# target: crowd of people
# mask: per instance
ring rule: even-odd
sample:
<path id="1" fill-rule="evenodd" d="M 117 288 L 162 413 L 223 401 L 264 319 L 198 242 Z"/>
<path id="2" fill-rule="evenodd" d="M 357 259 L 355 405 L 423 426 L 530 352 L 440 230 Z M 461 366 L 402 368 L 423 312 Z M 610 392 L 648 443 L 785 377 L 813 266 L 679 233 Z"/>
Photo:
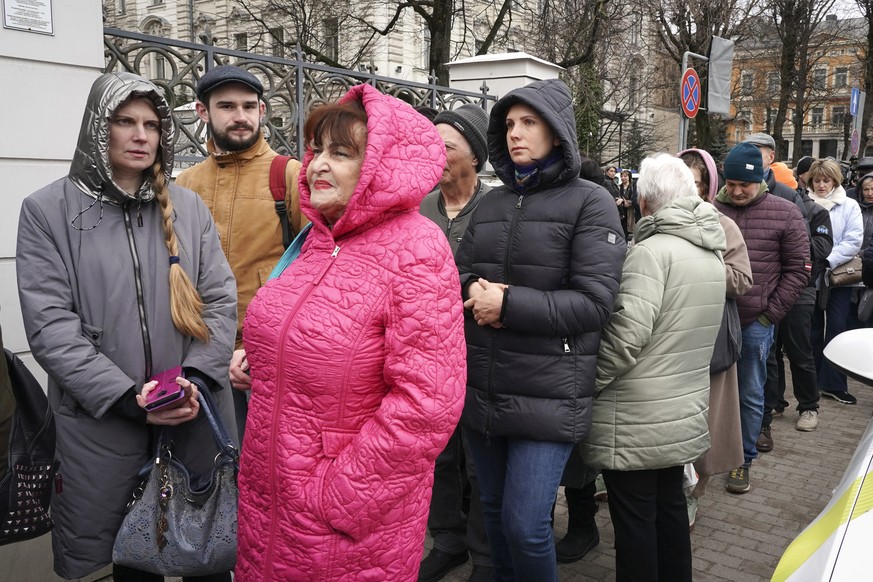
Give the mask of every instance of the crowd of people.
<path id="1" fill-rule="evenodd" d="M 102 75 L 91 89 L 70 173 L 28 197 L 21 208 L 16 259 L 20 299 L 30 349 L 49 377 L 48 396 L 56 418 L 59 471 L 52 501 L 54 570 L 65 579 L 84 577 L 113 562 L 113 543 L 160 430 L 169 430 L 177 454 L 193 469 L 208 475 L 214 453 L 198 395 L 207 392 L 241 450 L 236 580 L 437 580 L 472 558 L 471 581 L 558 580 L 557 563 L 581 560 L 598 542 L 595 497 L 606 496 L 614 530 L 618 581 L 691 581 L 691 537 L 698 501 L 715 475 L 726 474 L 726 490 L 739 495 L 750 490 L 752 461 L 774 448 L 771 419 L 786 410 L 783 353 L 788 356 L 800 431 L 816 430 L 820 395 L 854 405 L 845 377 L 821 356 L 825 344 L 847 328 L 869 325 L 857 315 L 863 283 L 833 276 L 846 264 L 863 259 L 866 283 L 873 283 L 873 173 L 846 191 L 838 162 L 801 158 L 792 171 L 776 160 L 776 142 L 767 134 L 751 134 L 719 163 L 701 148 L 647 157 L 638 172 L 600 166 L 579 152 L 571 91 L 559 80 L 538 81 L 506 93 L 488 112 L 476 104 L 439 112 L 418 110 L 365 84 L 307 114 L 302 161 L 281 159 L 263 137 L 264 88 L 256 77 L 242 68 L 221 65 L 200 77 L 196 111 L 210 131 L 209 157 L 172 180 L 174 131 L 170 107 L 157 85 L 127 72 Z M 157 373 L 174 369 L 183 395 L 173 406 L 148 408 Z M 570 514 L 566 537 L 553 539 L 555 500 L 563 484 Z M 162 574 L 113 563 L 117 582 L 161 581 Z M 230 571 L 206 571 L 185 581 L 230 581 Z M 303 249 L 277 269 L 291 234 Z M 501 184 L 490 188 L 479 176 L 488 161 Z M 427 530 L 434 544 L 424 557 Z"/>

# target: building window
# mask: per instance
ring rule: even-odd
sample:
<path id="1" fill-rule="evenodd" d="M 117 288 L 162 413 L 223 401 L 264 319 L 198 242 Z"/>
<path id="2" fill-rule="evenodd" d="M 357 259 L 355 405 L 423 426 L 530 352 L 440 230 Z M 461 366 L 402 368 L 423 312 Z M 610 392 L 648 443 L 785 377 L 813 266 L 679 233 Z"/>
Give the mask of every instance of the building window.
<path id="1" fill-rule="evenodd" d="M 752 93 L 754 78 L 753 73 L 747 71 L 742 73 L 741 80 L 741 86 L 742 94 L 747 95 L 751 95 Z"/>
<path id="2" fill-rule="evenodd" d="M 234 36 L 234 46 L 235 50 L 242 51 L 248 51 L 248 44 L 247 33 L 235 33 Z"/>
<path id="3" fill-rule="evenodd" d="M 276 57 L 284 57 L 284 30 L 280 27 L 268 29 L 272 38 L 272 55 Z"/>
<path id="4" fill-rule="evenodd" d="M 151 6 L 159 6 L 164 4 L 164 0 L 151 0 L 150 3 Z"/>
<path id="5" fill-rule="evenodd" d="M 476 38 L 474 38 L 474 55 L 478 55 L 481 49 L 484 44 L 484 41 L 480 39 Z"/>
<path id="6" fill-rule="evenodd" d="M 837 89 L 845 88 L 848 83 L 848 67 L 837 67 L 835 73 L 834 88 Z"/>
<path id="7" fill-rule="evenodd" d="M 823 124 L 824 113 L 824 109 L 820 107 L 812 108 L 811 117 L 811 127 L 816 128 Z"/>
<path id="8" fill-rule="evenodd" d="M 826 86 L 827 69 L 823 68 L 819 68 L 814 70 L 813 75 L 813 88 L 819 90 L 824 90 Z"/>
<path id="9" fill-rule="evenodd" d="M 773 133 L 775 126 L 775 120 L 777 111 L 772 108 L 767 108 L 767 116 L 766 129 L 768 133 Z"/>
<path id="10" fill-rule="evenodd" d="M 629 84 L 629 89 L 628 106 L 632 111 L 636 106 L 637 102 L 638 82 L 638 78 L 634 75 L 630 77 Z"/>
<path id="11" fill-rule="evenodd" d="M 777 72 L 770 72 L 768 75 L 768 91 L 771 95 L 774 94 L 778 94 L 780 90 L 780 74 Z"/>
<path id="12" fill-rule="evenodd" d="M 634 18 L 630 28 L 631 38 L 631 44 L 635 45 L 639 45 L 641 37 L 641 25 L 642 19 L 638 17 Z"/>
<path id="13" fill-rule="evenodd" d="M 423 27 L 421 36 L 422 40 L 422 48 L 420 60 L 420 68 L 429 73 L 430 50 L 431 44 L 430 32 L 428 28 Z"/>
<path id="14" fill-rule="evenodd" d="M 335 61 L 337 61 L 339 57 L 339 23 L 337 18 L 328 18 L 323 21 L 324 32 L 325 36 L 325 52 L 327 57 Z"/>
<path id="15" fill-rule="evenodd" d="M 117 14 L 122 15 L 126 14 L 127 10 L 126 9 L 126 0 L 118 0 L 117 3 Z"/>
<path id="16" fill-rule="evenodd" d="M 831 123 L 832 127 L 836 129 L 840 129 L 843 127 L 845 119 L 845 107 L 841 106 L 836 106 L 838 107 L 833 107 L 831 117 Z"/>

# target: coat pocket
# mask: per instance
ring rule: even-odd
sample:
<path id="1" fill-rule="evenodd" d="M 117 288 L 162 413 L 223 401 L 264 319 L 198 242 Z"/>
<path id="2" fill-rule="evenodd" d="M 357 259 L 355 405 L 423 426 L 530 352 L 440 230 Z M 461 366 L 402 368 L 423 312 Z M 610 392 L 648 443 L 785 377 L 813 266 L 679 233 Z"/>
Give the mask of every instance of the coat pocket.
<path id="1" fill-rule="evenodd" d="M 344 448 L 349 445 L 356 435 L 360 432 L 359 430 L 349 429 L 324 428 L 322 434 L 322 444 L 325 457 L 331 459 L 335 459 Z"/>
<path id="2" fill-rule="evenodd" d="M 94 346 L 98 352 L 102 346 L 102 340 L 104 332 L 102 328 L 97 327 L 84 322 L 81 323 L 81 328 L 83 336 Z"/>

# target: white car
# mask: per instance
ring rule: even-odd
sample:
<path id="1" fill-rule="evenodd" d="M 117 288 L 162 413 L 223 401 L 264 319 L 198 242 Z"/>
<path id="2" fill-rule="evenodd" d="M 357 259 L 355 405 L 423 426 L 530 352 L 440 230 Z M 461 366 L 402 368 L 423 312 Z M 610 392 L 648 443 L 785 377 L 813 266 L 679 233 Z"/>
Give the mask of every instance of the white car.
<path id="1" fill-rule="evenodd" d="M 837 581 L 853 582 L 873 579 L 870 563 L 873 537 L 873 487 L 873 420 L 871 420 L 841 480 L 828 504 L 816 518 L 786 549 L 772 577 L 771 582 L 804 582 Z M 833 339 L 824 349 L 824 355 L 836 368 L 862 383 L 873 386 L 873 327 L 845 332 Z"/>

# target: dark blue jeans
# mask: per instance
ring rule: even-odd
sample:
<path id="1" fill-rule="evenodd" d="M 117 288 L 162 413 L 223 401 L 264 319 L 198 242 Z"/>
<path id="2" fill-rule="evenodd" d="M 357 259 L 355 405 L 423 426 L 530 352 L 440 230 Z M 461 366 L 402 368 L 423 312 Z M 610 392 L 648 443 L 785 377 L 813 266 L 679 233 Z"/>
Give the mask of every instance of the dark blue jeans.
<path id="1" fill-rule="evenodd" d="M 563 471 L 573 447 L 572 443 L 545 442 L 492 436 L 487 444 L 484 434 L 475 430 L 464 429 L 464 437 L 473 456 L 478 476 L 486 529 L 494 569 L 492 581 L 505 582 L 521 581 L 556 582 L 558 578 L 550 515 Z"/>
<path id="2" fill-rule="evenodd" d="M 744 453 L 744 465 L 749 466 L 758 455 L 756 441 L 760 433 L 764 411 L 764 389 L 767 377 L 767 360 L 774 337 L 774 325 L 765 326 L 756 320 L 742 329 L 742 346 L 740 358 L 737 363 L 740 404 L 741 428 Z"/>

